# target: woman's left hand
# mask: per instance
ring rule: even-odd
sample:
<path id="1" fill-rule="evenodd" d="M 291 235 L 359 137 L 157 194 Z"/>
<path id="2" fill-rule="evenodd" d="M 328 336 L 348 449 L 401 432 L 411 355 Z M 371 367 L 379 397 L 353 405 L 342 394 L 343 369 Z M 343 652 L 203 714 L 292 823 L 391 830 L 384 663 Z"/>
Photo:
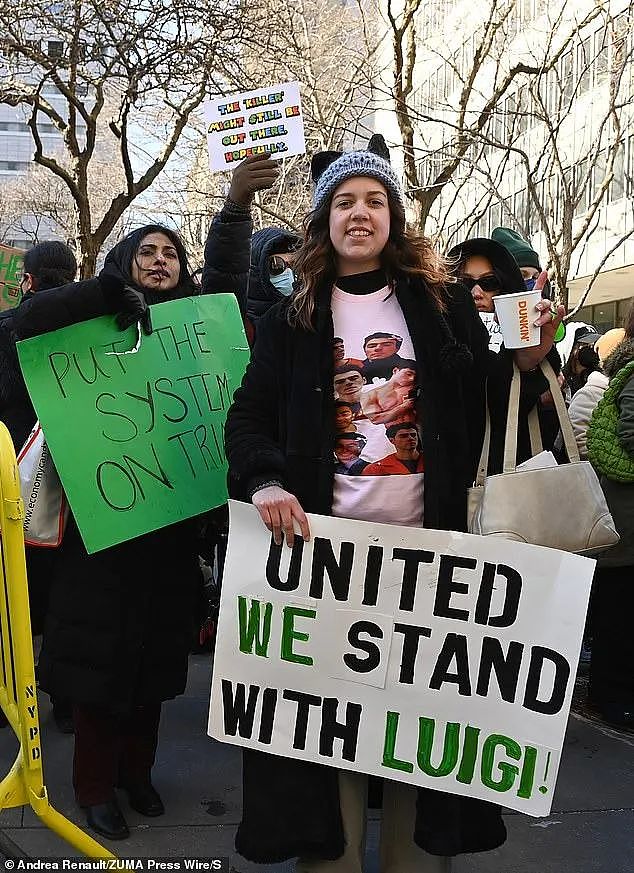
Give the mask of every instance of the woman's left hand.
<path id="1" fill-rule="evenodd" d="M 565 307 L 560 305 L 555 308 L 550 300 L 544 299 L 535 305 L 539 315 L 533 324 L 541 328 L 541 341 L 539 345 L 526 349 L 516 350 L 514 355 L 516 364 L 521 371 L 526 371 L 536 369 L 552 348 L 555 334 L 565 314 Z M 548 278 L 547 271 L 542 271 L 536 281 L 534 290 L 542 290 Z"/>

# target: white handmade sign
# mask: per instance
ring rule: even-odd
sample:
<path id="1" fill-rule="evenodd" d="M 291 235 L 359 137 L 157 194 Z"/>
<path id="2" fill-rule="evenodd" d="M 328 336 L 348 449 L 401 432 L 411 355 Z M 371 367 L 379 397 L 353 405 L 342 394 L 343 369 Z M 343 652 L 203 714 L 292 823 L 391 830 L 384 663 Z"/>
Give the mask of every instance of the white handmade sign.
<path id="1" fill-rule="evenodd" d="M 245 158 L 252 155 L 268 153 L 273 157 L 286 157 L 305 153 L 304 129 L 299 86 L 299 82 L 289 82 L 209 101 L 205 104 L 210 168 L 215 171 L 222 170 L 231 170 Z"/>
<path id="2" fill-rule="evenodd" d="M 576 555 L 491 537 L 310 516 L 311 542 L 296 537 L 293 549 L 276 546 L 252 505 L 230 502 L 231 522 L 214 665 L 209 730 L 214 738 L 283 756 L 308 760 L 499 803 L 534 816 L 549 814 L 568 716 L 595 561 Z"/>

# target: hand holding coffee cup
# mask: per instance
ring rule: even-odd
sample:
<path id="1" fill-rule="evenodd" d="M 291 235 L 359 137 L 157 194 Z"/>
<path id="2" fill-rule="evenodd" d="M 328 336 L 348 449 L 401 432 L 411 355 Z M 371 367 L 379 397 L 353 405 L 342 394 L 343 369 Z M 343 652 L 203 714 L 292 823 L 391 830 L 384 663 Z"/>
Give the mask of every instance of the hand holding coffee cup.
<path id="1" fill-rule="evenodd" d="M 542 301 L 541 290 L 535 290 L 496 295 L 493 300 L 505 347 L 509 349 L 517 349 L 534 347 L 539 345 L 541 340 L 541 329 L 535 318 L 538 304 Z M 548 309 L 551 304 L 547 303 Z"/>
<path id="2" fill-rule="evenodd" d="M 539 339 L 538 343 L 534 345 L 523 344 L 515 347 L 515 360 L 519 369 L 524 371 L 535 369 L 551 350 L 557 330 L 561 324 L 565 313 L 565 308 L 561 305 L 554 307 L 551 301 L 541 298 L 531 309 L 529 304 L 528 310 L 529 316 L 529 324 L 538 331 Z M 537 278 L 533 291 L 529 293 L 541 292 L 548 278 L 545 270 Z M 500 320 L 500 328 L 504 337 L 504 331 Z M 538 318 L 534 317 L 537 312 Z"/>

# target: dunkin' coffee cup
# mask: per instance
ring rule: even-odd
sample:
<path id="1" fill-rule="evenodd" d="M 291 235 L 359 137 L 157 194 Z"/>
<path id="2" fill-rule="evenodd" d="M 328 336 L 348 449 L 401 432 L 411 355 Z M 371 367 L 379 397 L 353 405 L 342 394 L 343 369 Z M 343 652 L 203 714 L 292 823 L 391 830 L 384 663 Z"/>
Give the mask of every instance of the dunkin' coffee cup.
<path id="1" fill-rule="evenodd" d="M 540 328 L 534 326 L 534 321 L 539 317 L 539 313 L 535 308 L 542 298 L 541 290 L 496 295 L 493 300 L 505 347 L 509 349 L 526 348 L 540 345 Z"/>

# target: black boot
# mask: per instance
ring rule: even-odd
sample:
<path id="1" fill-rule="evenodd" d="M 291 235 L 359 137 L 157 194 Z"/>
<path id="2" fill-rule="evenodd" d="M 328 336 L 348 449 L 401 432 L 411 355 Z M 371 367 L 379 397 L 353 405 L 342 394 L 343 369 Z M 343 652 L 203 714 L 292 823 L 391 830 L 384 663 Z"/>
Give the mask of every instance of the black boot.
<path id="1" fill-rule="evenodd" d="M 74 725 L 72 711 L 72 702 L 64 698 L 51 699 L 53 716 L 58 731 L 64 734 L 74 734 Z"/>
<path id="2" fill-rule="evenodd" d="M 121 784 L 120 786 L 127 794 L 131 808 L 143 815 L 149 817 L 156 817 L 164 814 L 164 806 L 160 796 L 151 783 L 149 781 L 145 783 L 133 783 Z"/>
<path id="3" fill-rule="evenodd" d="M 116 799 L 113 798 L 107 802 L 85 807 L 86 813 L 86 819 L 89 826 L 99 834 L 109 839 L 113 840 L 126 839 L 130 834 L 128 826 L 123 816 Z"/>

